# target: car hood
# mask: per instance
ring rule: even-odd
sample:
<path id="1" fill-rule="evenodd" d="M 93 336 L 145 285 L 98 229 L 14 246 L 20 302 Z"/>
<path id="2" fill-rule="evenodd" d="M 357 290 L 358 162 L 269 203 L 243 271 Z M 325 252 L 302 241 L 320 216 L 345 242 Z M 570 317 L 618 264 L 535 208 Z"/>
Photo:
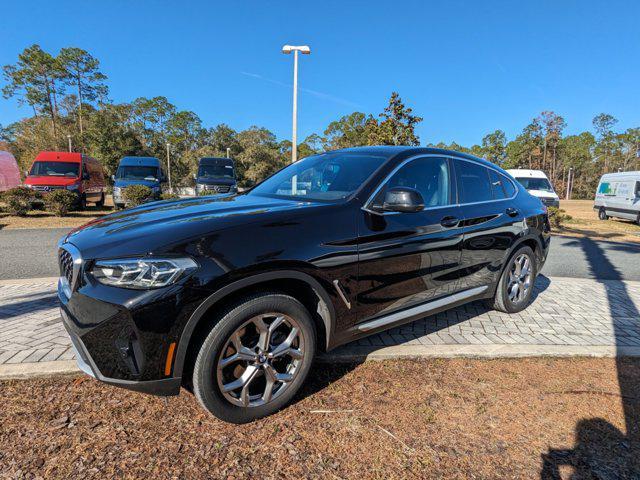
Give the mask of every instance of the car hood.
<path id="1" fill-rule="evenodd" d="M 131 185 L 142 185 L 147 186 L 151 188 L 159 185 L 159 181 L 137 180 L 116 179 L 114 185 L 115 187 L 124 188 Z"/>
<path id="2" fill-rule="evenodd" d="M 78 177 L 54 176 L 28 176 L 24 182 L 25 185 L 44 186 L 67 186 L 78 183 Z"/>
<path id="3" fill-rule="evenodd" d="M 233 179 L 217 178 L 202 177 L 198 177 L 196 183 L 206 185 L 233 185 L 237 182 Z"/>
<path id="4" fill-rule="evenodd" d="M 528 190 L 529 193 L 534 196 L 540 198 L 547 198 L 558 199 L 559 197 L 555 193 L 543 190 Z"/>
<path id="5" fill-rule="evenodd" d="M 155 202 L 102 217 L 71 231 L 64 240 L 74 244 L 81 252 L 84 258 L 106 258 L 120 256 L 140 255 L 169 251 L 173 245 L 177 245 L 189 239 L 211 234 L 229 227 L 264 220 L 281 213 L 291 215 L 293 211 L 320 206 L 316 203 L 263 197 L 255 195 L 229 195 L 218 197 L 200 197 L 185 199 Z"/>

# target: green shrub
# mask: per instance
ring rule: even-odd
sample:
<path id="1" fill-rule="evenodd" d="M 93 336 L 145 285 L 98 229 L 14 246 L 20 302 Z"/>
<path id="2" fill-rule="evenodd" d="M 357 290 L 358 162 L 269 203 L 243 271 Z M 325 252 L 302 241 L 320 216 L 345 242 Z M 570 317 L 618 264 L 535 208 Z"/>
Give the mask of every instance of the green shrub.
<path id="1" fill-rule="evenodd" d="M 562 228 L 564 222 L 572 219 L 572 217 L 566 214 L 565 210 L 561 209 L 557 207 L 548 207 L 548 214 L 550 225 L 554 228 L 558 228 L 556 229 Z"/>
<path id="2" fill-rule="evenodd" d="M 32 209 L 32 203 L 42 197 L 39 193 L 25 187 L 20 186 L 8 190 L 3 194 L 2 199 L 5 204 L 5 208 L 9 214 L 19 216 L 26 216 L 27 212 Z"/>
<path id="3" fill-rule="evenodd" d="M 57 216 L 65 216 L 74 206 L 78 201 L 77 195 L 67 190 L 54 190 L 45 197 L 45 203 L 47 210 L 53 213 Z"/>
<path id="4" fill-rule="evenodd" d="M 151 200 L 152 194 L 152 189 L 144 185 L 131 185 L 122 189 L 122 194 L 128 206 L 134 207 L 142 204 Z"/>
<path id="5" fill-rule="evenodd" d="M 202 189 L 204 190 L 199 190 L 197 194 L 199 196 L 208 196 L 212 194 L 212 192 Z"/>
<path id="6" fill-rule="evenodd" d="M 179 195 L 178 195 L 174 193 L 164 193 L 161 195 L 161 199 L 164 200 L 169 200 L 178 199 L 180 198 Z"/>

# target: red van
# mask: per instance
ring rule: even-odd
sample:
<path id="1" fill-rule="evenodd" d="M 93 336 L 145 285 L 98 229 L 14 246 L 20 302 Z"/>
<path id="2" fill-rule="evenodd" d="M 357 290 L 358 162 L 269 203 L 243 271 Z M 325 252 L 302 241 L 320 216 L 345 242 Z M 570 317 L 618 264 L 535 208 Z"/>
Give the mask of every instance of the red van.
<path id="1" fill-rule="evenodd" d="M 93 202 L 98 206 L 104 206 L 106 187 L 102 168 L 98 161 L 91 157 L 79 153 L 57 152 L 40 152 L 36 158 L 24 182 L 25 187 L 45 193 L 57 189 L 65 189 L 77 193 L 79 205 L 81 209 L 86 207 L 87 202 Z"/>

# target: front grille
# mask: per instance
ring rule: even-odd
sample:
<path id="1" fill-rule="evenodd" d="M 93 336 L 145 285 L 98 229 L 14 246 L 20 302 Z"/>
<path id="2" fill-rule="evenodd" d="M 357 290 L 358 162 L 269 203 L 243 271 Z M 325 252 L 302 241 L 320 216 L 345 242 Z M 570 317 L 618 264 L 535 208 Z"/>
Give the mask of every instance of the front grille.
<path id="1" fill-rule="evenodd" d="M 65 277 L 68 281 L 70 286 L 72 286 L 73 276 L 73 259 L 71 254 L 65 249 L 61 248 L 59 251 L 59 258 L 60 274 Z"/>
<path id="2" fill-rule="evenodd" d="M 558 201 L 552 198 L 541 198 L 541 202 L 542 201 L 544 205 L 549 206 L 553 206 L 559 203 Z"/>
<path id="3" fill-rule="evenodd" d="M 231 190 L 229 185 L 206 185 L 204 188 L 205 190 L 210 191 L 217 193 L 227 193 Z"/>
<path id="4" fill-rule="evenodd" d="M 46 192 L 56 190 L 63 189 L 66 187 L 60 186 L 46 186 L 36 185 L 38 186 L 33 186 L 33 189 L 37 191 L 41 191 Z"/>

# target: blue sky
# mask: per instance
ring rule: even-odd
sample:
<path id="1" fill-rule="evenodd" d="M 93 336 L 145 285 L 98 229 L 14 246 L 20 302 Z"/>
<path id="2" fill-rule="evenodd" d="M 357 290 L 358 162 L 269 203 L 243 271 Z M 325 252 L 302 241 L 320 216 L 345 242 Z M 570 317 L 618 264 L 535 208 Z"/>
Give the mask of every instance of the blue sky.
<path id="1" fill-rule="evenodd" d="M 313 53 L 300 60 L 299 136 L 322 131 L 330 121 L 356 110 L 375 114 L 382 110 L 394 89 L 425 120 L 417 129 L 423 143 L 454 140 L 463 144 L 479 143 L 485 134 L 499 127 L 512 139 L 536 114 L 550 109 L 566 117 L 569 134 L 590 129 L 592 117 L 604 111 L 619 119 L 618 129 L 640 126 L 640 2 L 569 0 L 517 2 L 513 1 L 324 1 L 310 2 L 250 1 L 51 1 L 4 0 L 1 38 L 0 64 L 14 63 L 22 50 L 35 42 L 54 54 L 63 46 L 79 46 L 100 59 L 114 102 L 127 102 L 137 97 L 163 95 L 181 109 L 196 111 L 207 127 L 224 122 L 239 130 L 254 124 L 269 128 L 281 139 L 290 138 L 292 57 L 280 53 L 282 44 L 310 44 Z M 30 114 L 28 108 L 19 108 L 16 101 L 0 99 L 0 123 L 4 125 Z"/>

